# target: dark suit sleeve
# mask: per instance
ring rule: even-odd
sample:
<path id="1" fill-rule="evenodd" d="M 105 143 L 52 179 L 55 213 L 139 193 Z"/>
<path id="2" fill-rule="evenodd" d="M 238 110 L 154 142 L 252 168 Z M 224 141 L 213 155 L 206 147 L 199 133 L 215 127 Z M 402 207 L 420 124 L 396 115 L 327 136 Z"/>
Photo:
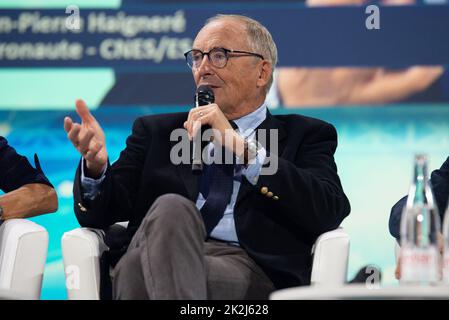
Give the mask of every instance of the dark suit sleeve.
<path id="1" fill-rule="evenodd" d="M 259 194 L 262 187 L 267 187 L 279 200 L 269 200 L 275 207 L 276 211 L 286 222 L 296 226 L 296 230 L 304 235 L 308 235 L 311 241 L 324 232 L 337 228 L 350 211 L 350 204 L 343 191 L 337 172 L 337 168 L 333 156 L 337 146 L 337 136 L 335 128 L 329 124 L 320 122 L 319 127 L 315 126 L 305 136 L 304 140 L 298 148 L 293 162 L 277 156 L 278 170 L 274 175 L 260 175 L 256 187 Z"/>
<path id="2" fill-rule="evenodd" d="M 433 193 L 438 209 L 440 216 L 442 222 L 446 209 L 448 203 L 449 191 L 449 157 L 443 164 L 440 169 L 434 170 L 431 175 L 431 184 Z M 389 225 L 390 234 L 394 237 L 399 241 L 400 239 L 400 222 L 402 214 L 403 207 L 406 205 L 407 195 L 400 200 L 393 206 L 390 214 Z"/>
<path id="3" fill-rule="evenodd" d="M 134 122 L 132 133 L 127 139 L 126 144 L 126 148 L 122 151 L 118 160 L 113 164 L 108 166 L 98 194 L 93 200 L 84 199 L 80 178 L 80 164 L 75 175 L 74 192 L 74 208 L 76 216 L 81 226 L 97 228 L 105 228 L 119 221 L 128 221 L 134 204 L 141 178 L 147 147 L 151 140 L 150 136 L 147 133 L 140 118 Z"/>
<path id="4" fill-rule="evenodd" d="M 402 198 L 392 207 L 389 220 L 389 230 L 391 235 L 396 238 L 399 243 L 400 239 L 400 224 L 402 213 L 407 201 L 407 196 L 405 196 Z"/>
<path id="5" fill-rule="evenodd" d="M 439 211 L 442 220 L 448 203 L 449 191 L 449 158 L 447 158 L 445 162 L 442 164 L 441 168 L 432 172 L 431 177 L 431 183 L 433 192 Z"/>
<path id="6" fill-rule="evenodd" d="M 53 187 L 41 169 L 37 156 L 35 154 L 34 159 L 36 168 L 32 167 L 27 158 L 18 154 L 15 149 L 9 146 L 6 139 L 0 136 L 0 189 L 7 192 L 17 189 L 24 185 L 32 183 L 38 183 L 45 184 L 51 187 Z"/>

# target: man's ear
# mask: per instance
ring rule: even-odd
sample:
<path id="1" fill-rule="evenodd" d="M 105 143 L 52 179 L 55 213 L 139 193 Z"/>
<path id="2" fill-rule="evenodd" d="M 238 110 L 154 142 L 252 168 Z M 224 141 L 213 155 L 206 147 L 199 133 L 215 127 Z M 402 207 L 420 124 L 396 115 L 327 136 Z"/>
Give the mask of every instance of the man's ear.
<path id="1" fill-rule="evenodd" d="M 259 78 L 257 79 L 257 83 L 256 83 L 258 87 L 266 86 L 269 81 L 270 78 L 272 73 L 272 66 L 270 62 L 266 60 L 263 60 L 260 65 L 259 68 Z"/>

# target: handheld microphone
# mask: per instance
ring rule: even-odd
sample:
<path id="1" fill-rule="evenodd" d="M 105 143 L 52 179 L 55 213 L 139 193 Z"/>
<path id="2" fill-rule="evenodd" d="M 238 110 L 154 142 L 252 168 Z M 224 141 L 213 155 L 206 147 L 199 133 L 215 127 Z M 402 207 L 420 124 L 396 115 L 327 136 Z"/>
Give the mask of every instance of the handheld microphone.
<path id="1" fill-rule="evenodd" d="M 192 171 L 201 171 L 203 166 L 201 144 L 202 132 L 201 128 L 200 128 L 193 139 L 192 156 Z M 203 106 L 214 103 L 215 100 L 214 93 L 211 87 L 207 85 L 202 85 L 197 88 L 195 96 L 195 107 Z"/>

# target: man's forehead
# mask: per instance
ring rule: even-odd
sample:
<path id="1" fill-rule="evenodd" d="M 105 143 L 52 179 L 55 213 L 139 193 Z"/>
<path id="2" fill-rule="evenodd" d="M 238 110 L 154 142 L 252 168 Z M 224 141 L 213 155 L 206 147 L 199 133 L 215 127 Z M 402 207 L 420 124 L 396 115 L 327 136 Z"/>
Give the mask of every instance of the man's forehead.
<path id="1" fill-rule="evenodd" d="M 214 21 L 203 27 L 199 32 L 194 40 L 193 47 L 204 50 L 208 50 L 214 47 L 225 47 L 229 48 L 238 46 L 239 48 L 243 45 L 247 45 L 247 39 L 246 34 L 242 25 L 234 21 L 230 20 L 217 20 L 219 21 Z"/>

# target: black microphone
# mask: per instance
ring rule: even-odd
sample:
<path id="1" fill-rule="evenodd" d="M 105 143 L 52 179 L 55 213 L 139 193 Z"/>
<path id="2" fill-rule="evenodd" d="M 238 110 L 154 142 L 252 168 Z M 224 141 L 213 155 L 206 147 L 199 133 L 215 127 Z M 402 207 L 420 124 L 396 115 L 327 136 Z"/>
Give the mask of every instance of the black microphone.
<path id="1" fill-rule="evenodd" d="M 193 139 L 192 154 L 192 171 L 201 171 L 203 166 L 201 145 L 202 131 L 200 127 L 196 135 Z M 195 96 L 195 107 L 203 106 L 214 103 L 215 100 L 214 93 L 211 87 L 207 85 L 202 85 L 197 88 Z"/>

